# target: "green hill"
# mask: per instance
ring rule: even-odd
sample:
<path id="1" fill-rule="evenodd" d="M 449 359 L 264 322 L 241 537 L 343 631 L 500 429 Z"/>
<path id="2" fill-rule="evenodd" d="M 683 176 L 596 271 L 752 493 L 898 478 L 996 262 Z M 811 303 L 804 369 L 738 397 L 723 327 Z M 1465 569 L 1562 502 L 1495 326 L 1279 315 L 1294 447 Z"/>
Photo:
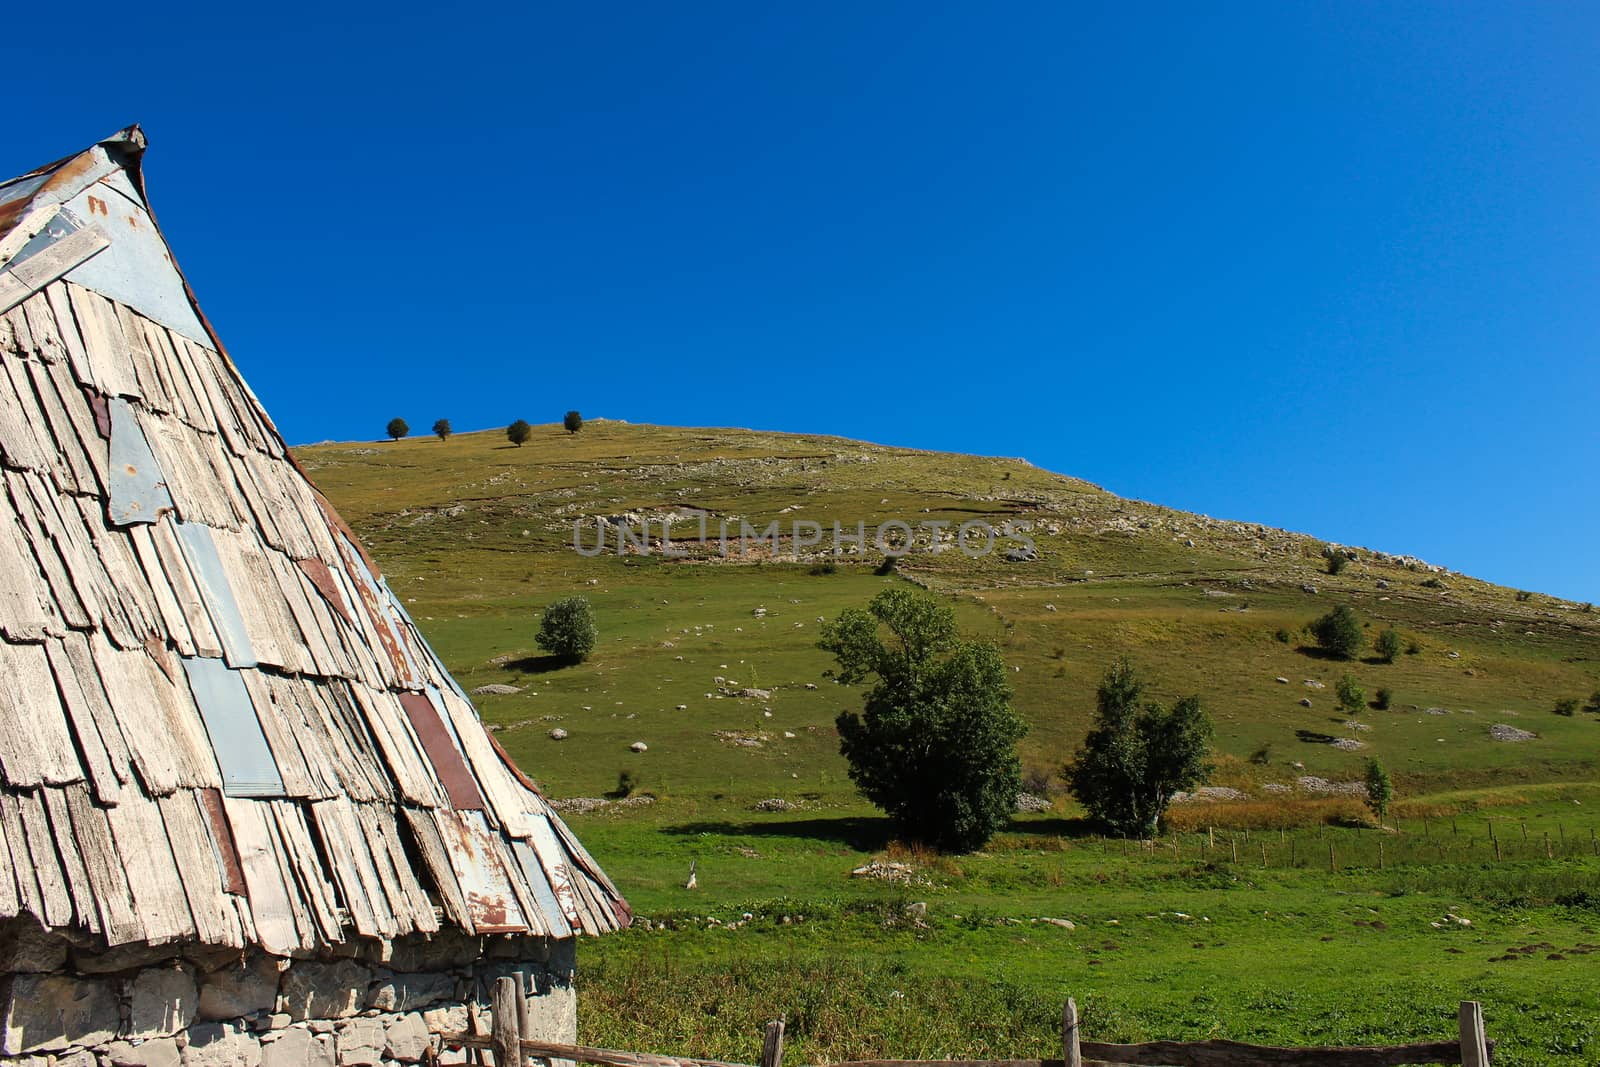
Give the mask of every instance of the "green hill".
<path id="1" fill-rule="evenodd" d="M 1094 686 L 1108 661 L 1126 652 L 1166 697 L 1198 691 L 1215 717 L 1224 761 L 1218 782 L 1251 790 L 1306 775 L 1353 779 L 1367 755 L 1382 757 L 1410 795 L 1469 786 L 1592 778 L 1600 723 L 1595 714 L 1554 715 L 1555 702 L 1600 690 L 1600 615 L 1582 605 L 1510 590 L 1407 558 L 1358 547 L 1340 574 L 1329 575 L 1322 541 L 1256 524 L 1215 519 L 1127 499 L 1017 460 L 890 448 L 830 437 L 590 421 L 578 435 L 539 425 L 526 447 L 512 447 L 500 431 L 376 444 L 321 444 L 296 450 L 301 463 L 368 542 L 394 587 L 465 686 L 512 685 L 522 692 L 477 698 L 506 745 L 557 796 L 599 794 L 626 768 L 660 793 L 745 800 L 802 793 L 845 800 L 851 794 L 830 724 L 859 694 L 830 683 L 828 658 L 814 648 L 820 621 L 902 579 L 956 598 L 965 628 L 998 642 L 1014 672 L 1017 705 L 1032 727 L 1023 747 L 1025 764 L 1051 770 L 1070 754 L 1085 730 Z M 1037 559 L 1007 561 L 1020 539 L 1000 536 L 990 554 L 912 552 L 890 577 L 876 575 L 877 548 L 833 557 L 832 524 L 871 531 L 886 520 L 925 523 L 1030 523 Z M 602 643 L 582 666 L 546 671 L 532 640 L 540 607 L 571 591 L 589 596 L 598 612 Z M 1393 663 L 1332 661 L 1313 655 L 1305 625 L 1338 603 L 1352 606 L 1372 636 L 1393 625 L 1408 649 Z M 574 520 L 585 548 L 594 547 L 599 515 L 648 522 L 652 537 L 671 516 L 674 559 L 657 550 L 582 556 L 574 548 Z M 1368 691 L 1392 690 L 1390 710 L 1338 711 L 1333 685 L 1347 671 Z M 824 540 L 790 561 L 788 535 L 796 519 L 821 524 Z M 785 533 L 777 559 L 764 542 L 739 550 L 740 521 L 759 531 L 778 521 Z M 1538 735 L 1520 743 L 1494 739 L 1497 723 Z M 732 697 L 741 687 L 769 691 L 770 699 Z M 725 557 L 717 537 L 726 520 L 732 542 Z M 703 516 L 710 543 L 696 544 Z"/>

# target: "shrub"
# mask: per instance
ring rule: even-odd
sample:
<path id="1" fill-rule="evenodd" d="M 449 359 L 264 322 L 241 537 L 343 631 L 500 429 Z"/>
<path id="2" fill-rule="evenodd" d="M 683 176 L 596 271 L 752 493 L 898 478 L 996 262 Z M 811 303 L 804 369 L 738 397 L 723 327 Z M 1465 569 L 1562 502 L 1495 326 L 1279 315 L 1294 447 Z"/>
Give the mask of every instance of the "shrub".
<path id="1" fill-rule="evenodd" d="M 583 596 L 571 596 L 556 601 L 545 610 L 536 637 L 538 646 L 552 655 L 574 661 L 583 660 L 592 650 L 597 640 L 597 631 L 589 601 Z"/>
<path id="2" fill-rule="evenodd" d="M 1207 762 L 1212 726 L 1196 695 L 1183 698 L 1169 709 L 1153 702 L 1140 706 L 1143 685 L 1125 658 L 1109 668 L 1098 689 L 1096 723 L 1063 774 L 1074 797 L 1085 807 L 1091 818 L 1115 834 L 1147 837 L 1157 833 L 1174 793 L 1191 788 L 1208 777 L 1213 767 Z"/>
<path id="3" fill-rule="evenodd" d="M 1274 639 L 1281 643 L 1287 644 L 1291 642 L 1292 636 L 1288 630 L 1280 627 L 1274 634 Z"/>
<path id="4" fill-rule="evenodd" d="M 813 576 L 823 576 L 832 575 L 837 572 L 837 565 L 833 562 L 829 561 L 813 565 L 809 569 L 808 573 Z"/>
<path id="5" fill-rule="evenodd" d="M 1444 583 L 1436 577 L 1429 577 L 1420 583 L 1422 587 L 1432 589 L 1440 589 L 1444 588 Z"/>
<path id="6" fill-rule="evenodd" d="M 611 795 L 618 799 L 628 798 L 639 785 L 637 773 L 629 769 L 619 770 L 616 786 Z"/>
<path id="7" fill-rule="evenodd" d="M 1393 696 L 1392 691 L 1388 688 L 1380 688 L 1376 691 L 1375 702 L 1375 707 L 1379 710 L 1388 710 L 1391 705 Z"/>
<path id="8" fill-rule="evenodd" d="M 453 432 L 449 419 L 439 419 L 432 425 L 432 432 L 442 441 L 446 441 Z"/>
<path id="9" fill-rule="evenodd" d="M 1557 700 L 1553 709 L 1555 714 L 1568 717 L 1574 716 L 1580 704 L 1578 698 L 1562 698 Z"/>
<path id="10" fill-rule="evenodd" d="M 1382 631 L 1375 640 L 1374 645 L 1375 650 L 1384 663 L 1393 663 L 1402 648 L 1401 638 L 1392 626 Z"/>
<path id="11" fill-rule="evenodd" d="M 531 425 L 521 418 L 508 425 L 506 432 L 507 438 L 519 448 L 531 438 Z"/>
<path id="12" fill-rule="evenodd" d="M 1055 774 L 1047 768 L 1036 766 L 1030 766 L 1023 774 L 1021 780 L 1021 788 L 1023 792 L 1042 797 L 1048 797 L 1054 789 L 1055 783 Z"/>
<path id="13" fill-rule="evenodd" d="M 1355 656 L 1363 643 L 1362 626 L 1349 606 L 1339 605 L 1311 624 L 1310 629 L 1319 646 L 1328 654 L 1338 659 L 1348 660 Z"/>
<path id="14" fill-rule="evenodd" d="M 1339 575 L 1348 564 L 1348 560 L 1341 550 L 1330 547 L 1326 551 L 1326 572 L 1330 575 Z"/>
<path id="15" fill-rule="evenodd" d="M 1515 594 L 1515 599 L 1519 602 L 1526 602 L 1531 600 L 1533 594 L 1529 591 L 1525 590 L 1518 590 Z"/>
<path id="16" fill-rule="evenodd" d="M 835 721 L 851 779 L 866 798 L 888 814 L 904 837 L 951 852 L 978 849 L 1006 824 L 1014 811 L 1021 775 L 1016 745 L 1027 727 L 1011 707 L 1007 668 L 995 646 L 959 637 L 953 609 L 930 596 L 895 587 L 879 593 L 866 608 L 848 608 L 824 629 L 818 647 L 836 656 L 840 681 L 850 684 L 873 678 L 876 682 L 865 694 L 863 712 L 842 712 Z"/>
<path id="17" fill-rule="evenodd" d="M 1264 742 L 1251 752 L 1248 759 L 1251 764 L 1258 765 L 1267 765 L 1271 763 L 1272 746 L 1271 742 Z"/>
<path id="18" fill-rule="evenodd" d="M 1596 689 L 1590 696 L 1585 710 L 1594 713 L 1600 713 L 1600 689 Z"/>
<path id="19" fill-rule="evenodd" d="M 390 420 L 386 426 L 386 434 L 393 440 L 398 440 L 408 435 L 409 431 L 409 425 L 404 419 L 396 417 Z"/>
<path id="20" fill-rule="evenodd" d="M 1420 643 L 1415 640 L 1408 642 L 1405 650 L 1407 655 L 1417 655 L 1422 651 Z"/>
<path id="21" fill-rule="evenodd" d="M 577 410 L 570 410 L 565 415 L 563 421 L 563 427 L 570 434 L 574 434 L 582 429 L 584 421 L 582 416 Z"/>
<path id="22" fill-rule="evenodd" d="M 1351 674 L 1344 674 L 1336 684 L 1336 694 L 1340 705 L 1346 712 L 1354 714 L 1362 709 L 1365 705 L 1365 691 Z"/>
<path id="23" fill-rule="evenodd" d="M 1366 766 L 1365 783 L 1367 790 L 1367 804 L 1379 818 L 1380 823 L 1386 814 L 1393 799 L 1394 793 L 1392 783 L 1385 769 L 1377 759 L 1369 759 Z"/>

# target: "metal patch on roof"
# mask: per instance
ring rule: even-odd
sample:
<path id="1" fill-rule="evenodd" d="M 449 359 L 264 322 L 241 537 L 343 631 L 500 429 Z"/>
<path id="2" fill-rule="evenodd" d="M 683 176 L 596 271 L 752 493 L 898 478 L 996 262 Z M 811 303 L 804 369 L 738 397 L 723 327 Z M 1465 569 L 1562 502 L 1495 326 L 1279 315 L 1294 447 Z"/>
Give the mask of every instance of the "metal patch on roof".
<path id="1" fill-rule="evenodd" d="M 423 694 L 411 692 L 399 692 L 397 696 L 438 777 L 445 787 L 451 806 L 459 810 L 482 810 L 485 805 L 478 783 L 468 767 L 453 730 L 432 700 Z"/>
<path id="2" fill-rule="evenodd" d="M 236 668 L 256 667 L 258 663 L 237 602 L 208 527 L 203 524 L 173 521 L 185 557 L 222 646 L 227 665 Z"/>
<path id="3" fill-rule="evenodd" d="M 513 839 L 511 845 L 515 857 L 522 869 L 526 880 L 532 891 L 541 913 L 551 928 L 550 936 L 561 938 L 572 936 L 573 930 L 566 918 L 561 907 L 552 891 L 547 877 L 533 848 L 525 841 Z"/>
<path id="4" fill-rule="evenodd" d="M 447 852 L 465 897 L 477 933 L 500 933 L 523 932 L 528 928 L 496 848 L 498 838 L 489 829 L 482 812 L 457 812 L 439 810 L 434 813 Z"/>
<path id="5" fill-rule="evenodd" d="M 183 666 L 223 776 L 224 794 L 236 797 L 277 797 L 286 795 L 283 782 L 243 679 L 220 660 L 197 657 L 183 657 Z"/>
<path id="6" fill-rule="evenodd" d="M 108 403 L 111 428 L 109 477 L 110 485 L 109 513 L 112 522 L 120 526 L 156 522 L 162 510 L 174 507 L 165 479 L 132 409 L 126 400 L 114 396 Z"/>

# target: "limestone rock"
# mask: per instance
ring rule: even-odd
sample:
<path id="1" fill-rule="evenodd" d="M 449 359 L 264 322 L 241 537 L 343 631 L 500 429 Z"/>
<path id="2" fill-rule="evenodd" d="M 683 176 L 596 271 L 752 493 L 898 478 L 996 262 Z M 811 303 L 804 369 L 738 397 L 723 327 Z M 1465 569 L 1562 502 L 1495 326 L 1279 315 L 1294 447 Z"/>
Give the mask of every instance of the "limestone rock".
<path id="1" fill-rule="evenodd" d="M 261 1046 L 251 1034 L 231 1024 L 214 1022 L 195 1025 L 187 1031 L 188 1043 L 181 1053 L 181 1067 L 260 1067 L 262 1056 Z"/>
<path id="2" fill-rule="evenodd" d="M 367 1006 L 385 1012 L 413 1012 L 454 996 L 455 978 L 446 972 L 396 975 L 381 981 L 373 987 L 367 999 Z"/>
<path id="3" fill-rule="evenodd" d="M 286 1010 L 296 1019 L 341 1019 L 354 1015 L 364 1006 L 372 976 L 368 968 L 352 960 L 340 960 L 332 963 L 296 962 L 284 974 L 281 985 Z"/>
<path id="4" fill-rule="evenodd" d="M 43 930 L 33 922 L 21 919 L 6 924 L 0 934 L 0 973 L 55 973 L 65 968 L 68 943 L 58 935 Z"/>
<path id="5" fill-rule="evenodd" d="M 179 965 L 141 971 L 131 982 L 131 1009 L 128 1036 L 135 1038 L 166 1037 L 189 1027 L 197 1012 L 198 991 L 195 979 L 191 972 Z"/>
<path id="6" fill-rule="evenodd" d="M 198 1017 L 204 1020 L 220 1020 L 236 1018 L 275 1009 L 279 980 L 279 967 L 277 959 L 264 955 L 255 955 L 242 962 L 236 962 L 205 975 L 199 996 Z"/>
<path id="7" fill-rule="evenodd" d="M 468 1026 L 468 1008 L 464 1005 L 458 1004 L 429 1010 L 422 1013 L 424 1024 L 431 1031 L 457 1033 L 466 1031 Z"/>
<path id="8" fill-rule="evenodd" d="M 421 1015 L 413 1012 L 402 1016 L 388 1026 L 385 1037 L 385 1055 L 389 1058 L 409 1063 L 421 1060 L 431 1041 L 428 1029 Z"/>
<path id="9" fill-rule="evenodd" d="M 349 1021 L 340 1026 L 337 1036 L 337 1064 L 341 1067 L 378 1067 L 382 1062 L 385 1043 L 385 1025 L 380 1018 L 358 1018 Z"/>
<path id="10" fill-rule="evenodd" d="M 63 1049 L 71 1045 L 90 1045 L 106 1043 L 113 1037 L 120 1024 L 119 1001 L 107 981 L 80 979 L 64 975 L 17 974 L 9 977 L 0 987 L 0 1054 L 13 1056 L 36 1051 Z"/>
<path id="11" fill-rule="evenodd" d="M 261 1067 L 335 1067 L 335 1047 L 332 1037 L 314 1035 L 307 1028 L 292 1027 L 281 1032 L 278 1039 L 263 1047 Z"/>
<path id="12" fill-rule="evenodd" d="M 175 1040 L 170 1037 L 162 1037 L 135 1044 L 125 1041 L 114 1042 L 106 1049 L 106 1055 L 112 1067 L 180 1067 L 180 1051 Z"/>

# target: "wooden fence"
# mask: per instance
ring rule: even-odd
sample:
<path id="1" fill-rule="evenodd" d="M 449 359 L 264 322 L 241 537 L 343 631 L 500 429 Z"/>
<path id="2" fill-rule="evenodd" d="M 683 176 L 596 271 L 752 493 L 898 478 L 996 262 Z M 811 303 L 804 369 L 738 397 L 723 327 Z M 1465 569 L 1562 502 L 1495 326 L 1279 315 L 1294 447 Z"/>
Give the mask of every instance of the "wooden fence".
<path id="1" fill-rule="evenodd" d="M 1075 1000 L 1067 999 L 1062 1016 L 1062 1055 L 1061 1059 L 913 1060 L 866 1060 L 838 1062 L 831 1067 L 1108 1067 L 1112 1065 L 1141 1065 L 1145 1067 L 1398 1067 L 1402 1065 L 1435 1064 L 1490 1067 L 1493 1043 L 1486 1039 L 1480 1003 L 1468 1001 L 1459 1004 L 1459 1040 L 1384 1046 L 1342 1047 L 1275 1047 L 1220 1040 L 1190 1042 L 1158 1041 L 1124 1045 L 1082 1039 Z M 498 978 L 491 1001 L 491 1034 L 451 1033 L 442 1035 L 445 1047 L 491 1051 L 494 1067 L 525 1067 L 528 1060 L 559 1060 L 610 1067 L 756 1067 L 714 1060 L 667 1056 L 537 1041 L 522 1037 L 528 1005 L 513 977 Z M 782 1067 L 784 1022 L 767 1023 L 758 1067 Z"/>

